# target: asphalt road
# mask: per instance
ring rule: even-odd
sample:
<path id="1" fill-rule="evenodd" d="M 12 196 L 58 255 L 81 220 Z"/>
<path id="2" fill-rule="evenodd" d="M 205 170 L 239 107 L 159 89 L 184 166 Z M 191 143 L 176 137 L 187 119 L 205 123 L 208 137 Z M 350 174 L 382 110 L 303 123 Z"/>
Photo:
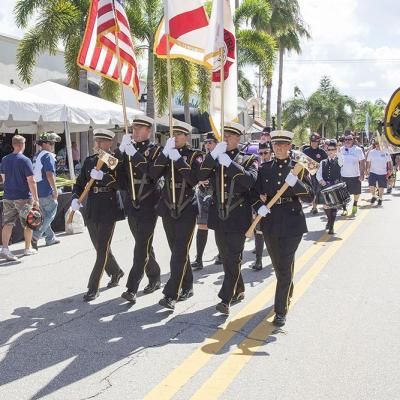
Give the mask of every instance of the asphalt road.
<path id="1" fill-rule="evenodd" d="M 61 245 L 40 248 L 39 254 L 14 264 L 0 261 L 0 400 L 51 399 L 74 400 L 93 399 L 219 399 L 233 400 L 240 399 L 315 400 L 368 399 L 391 400 L 400 398 L 400 349 L 398 337 L 400 330 L 399 262 L 400 250 L 398 238 L 400 191 L 396 190 L 393 195 L 386 195 L 383 208 L 371 207 L 363 200 L 356 218 L 339 218 L 335 238 L 324 233 L 325 220 L 322 211 L 316 216 L 307 215 L 309 231 L 305 236 L 297 255 L 294 297 L 286 326 L 278 331 L 271 323 L 275 279 L 267 253 L 263 259 L 265 268 L 257 273 L 251 269 L 253 241 L 246 242 L 243 270 L 246 287 L 246 300 L 232 308 L 228 319 L 216 313 L 217 294 L 222 280 L 222 267 L 213 265 L 212 261 L 217 252 L 211 232 L 205 253 L 206 269 L 195 273 L 195 297 L 178 304 L 173 315 L 157 305 L 162 291 L 139 297 L 136 305 L 131 307 L 120 297 L 126 280 L 125 276 L 120 287 L 102 291 L 98 299 L 89 304 L 81 301 L 95 256 L 87 233 L 71 236 L 61 236 Z M 133 241 L 126 221 L 118 224 L 112 245 L 113 252 L 123 269 L 128 272 L 132 261 Z M 163 282 L 168 278 L 169 251 L 160 223 L 155 236 L 155 251 L 162 268 Z M 11 247 L 19 253 L 21 244 Z"/>

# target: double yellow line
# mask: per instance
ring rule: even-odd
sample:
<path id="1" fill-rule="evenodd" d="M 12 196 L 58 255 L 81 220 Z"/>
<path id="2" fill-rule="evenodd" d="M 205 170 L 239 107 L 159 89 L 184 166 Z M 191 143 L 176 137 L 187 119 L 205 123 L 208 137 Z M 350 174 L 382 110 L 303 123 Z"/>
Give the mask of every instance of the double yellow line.
<path id="1" fill-rule="evenodd" d="M 189 356 L 164 379 L 146 395 L 144 399 L 149 400 L 170 399 L 199 371 L 204 367 L 206 363 L 224 347 L 235 334 L 239 331 L 258 313 L 263 310 L 268 302 L 273 298 L 275 290 L 275 282 L 268 285 L 232 319 L 228 321 L 213 335 L 205 340 L 204 344 Z M 200 388 L 194 395 L 192 399 L 216 399 L 222 394 L 244 366 L 250 359 L 253 353 L 250 349 L 263 345 L 270 334 L 276 329 L 271 323 L 272 311 L 266 321 L 261 322 L 238 346 L 238 350 L 230 354 L 212 375 Z M 363 211 L 346 229 L 341 236 L 342 240 L 331 241 L 328 248 L 307 271 L 296 285 L 295 295 L 292 300 L 292 306 L 297 302 L 311 284 L 315 278 L 344 242 L 346 238 L 350 236 L 365 217 L 367 213 Z M 325 233 L 296 261 L 295 272 L 297 276 L 311 258 L 312 259 L 329 240 L 330 236 Z M 335 225 L 339 229 L 348 221 L 342 220 Z M 243 357 L 236 357 L 239 353 Z"/>

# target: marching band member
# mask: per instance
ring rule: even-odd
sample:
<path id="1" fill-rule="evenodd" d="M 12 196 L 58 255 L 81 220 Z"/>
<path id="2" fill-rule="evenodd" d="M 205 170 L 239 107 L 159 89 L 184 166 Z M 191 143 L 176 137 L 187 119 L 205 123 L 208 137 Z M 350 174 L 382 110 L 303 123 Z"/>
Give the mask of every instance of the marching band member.
<path id="1" fill-rule="evenodd" d="M 264 247 L 264 239 L 263 234 L 258 223 L 254 236 L 255 238 L 255 248 L 256 260 L 252 267 L 255 271 L 259 271 L 263 269 L 262 260 L 262 255 Z M 258 158 L 259 167 L 266 162 L 270 161 L 272 157 L 272 147 L 269 141 L 261 142 L 260 140 L 258 152 L 259 160 Z"/>
<path id="2" fill-rule="evenodd" d="M 202 259 L 208 236 L 208 211 L 212 196 L 212 189 L 208 180 L 198 184 L 196 191 L 196 197 L 199 213 L 197 217 L 196 251 L 196 260 L 191 265 L 192 270 L 199 270 L 203 269 L 203 264 Z M 217 144 L 218 141 L 213 132 L 209 132 L 204 141 L 205 149 L 207 154 L 213 150 Z"/>
<path id="3" fill-rule="evenodd" d="M 241 272 L 242 253 L 245 241 L 245 233 L 251 222 L 252 215 L 249 197 L 250 189 L 254 186 L 257 176 L 257 167 L 254 156 L 245 157 L 240 154 L 239 150 L 240 138 L 244 131 L 244 127 L 237 123 L 226 123 L 224 130 L 224 142 L 218 143 L 213 151 L 207 154 L 200 169 L 199 176 L 200 181 L 208 179 L 213 188 L 213 197 L 209 211 L 208 227 L 215 231 L 215 237 L 217 246 L 222 259 L 224 271 L 224 279 L 219 295 L 221 301 L 215 308 L 220 312 L 228 316 L 231 305 L 244 299 L 244 284 Z M 221 209 L 221 170 L 224 166 L 224 191 L 225 203 Z"/>
<path id="4" fill-rule="evenodd" d="M 344 145 L 340 150 L 338 154 L 339 160 L 343 160 L 341 163 L 341 175 L 343 180 L 346 184 L 350 194 L 354 195 L 354 201 L 352 209 L 352 215 L 355 216 L 358 209 L 358 202 L 361 192 L 361 183 L 364 179 L 365 175 L 365 157 L 361 148 L 354 144 L 354 136 L 349 132 L 344 139 Z M 344 207 L 343 216 L 347 215 L 347 208 Z"/>
<path id="5" fill-rule="evenodd" d="M 337 144 L 336 140 L 331 140 L 328 144 L 327 150 L 328 158 L 322 161 L 316 174 L 317 180 L 322 187 L 327 187 L 339 183 L 341 180 L 341 166 L 337 157 Z M 325 205 L 324 210 L 327 216 L 328 221 L 326 227 L 329 234 L 334 234 L 334 223 L 336 218 L 337 212 L 337 208 L 329 208 Z"/>
<path id="6" fill-rule="evenodd" d="M 81 171 L 73 188 L 73 198 L 71 206 L 72 210 L 77 211 L 83 206 L 78 200 L 91 178 L 96 180 L 90 191 L 88 196 L 86 208 L 86 222 L 91 240 L 96 251 L 96 259 L 88 284 L 88 291 L 84 296 L 84 301 L 89 301 L 93 300 L 99 296 L 99 284 L 104 271 L 112 278 L 107 286 L 109 288 L 117 286 L 124 273 L 119 266 L 112 253 L 110 247 L 116 222 L 125 218 L 117 194 L 117 172 L 104 165 L 98 172 L 95 168 L 98 160 L 97 153 L 86 158 L 83 164 Z M 95 149 L 110 153 L 113 139 L 115 134 L 111 131 L 106 129 L 94 129 Z"/>
<path id="7" fill-rule="evenodd" d="M 275 315 L 273 323 L 277 326 L 283 326 L 286 321 L 286 316 L 293 291 L 293 279 L 295 254 L 303 235 L 308 229 L 300 200 L 308 202 L 313 201 L 313 193 L 304 169 L 299 178 L 290 172 L 295 163 L 289 158 L 293 133 L 287 131 L 279 130 L 271 132 L 272 144 L 275 159 L 262 165 L 259 171 L 254 193 L 258 198 L 253 205 L 258 214 L 264 217 L 261 221 L 261 228 L 277 279 L 275 298 Z M 266 205 L 286 181 L 289 187 L 284 194 L 269 211 Z"/>
<path id="8" fill-rule="evenodd" d="M 160 193 L 157 181 L 152 179 L 149 175 L 150 169 L 160 151 L 160 147 L 150 142 L 150 137 L 154 120 L 146 116 L 138 116 L 133 121 L 133 143 L 131 135 L 125 135 L 119 148 L 119 157 L 122 161 L 121 175 L 120 180 L 122 187 L 126 189 L 128 195 L 125 204 L 125 211 L 127 215 L 129 226 L 135 240 L 133 263 L 127 282 L 127 290 L 120 296 L 134 304 L 139 286 L 145 272 L 149 280 L 148 285 L 144 288 L 143 293 L 148 294 L 160 288 L 160 268 L 155 258 L 153 247 L 153 240 L 157 217 L 155 209 Z M 133 196 L 130 172 L 132 168 L 133 185 L 135 192 L 135 200 Z"/>
<path id="9" fill-rule="evenodd" d="M 195 187 L 198 182 L 198 170 L 203 158 L 201 153 L 190 148 L 187 141 L 193 128 L 189 124 L 179 121 L 174 121 L 173 130 L 174 137 L 168 139 L 164 148 L 159 154 L 151 168 L 151 176 L 156 179 L 164 176 L 165 182 L 157 208 L 158 213 L 162 218 L 163 224 L 171 252 L 170 267 L 170 277 L 163 290 L 164 297 L 158 302 L 161 306 L 173 310 L 177 301 L 184 301 L 193 295 L 193 276 L 189 258 L 189 251 L 194 232 L 196 221 L 197 208 L 194 202 Z M 175 187 L 173 187 L 171 161 L 174 165 Z M 176 193 L 176 202 L 174 206 L 172 190 Z"/>
<path id="10" fill-rule="evenodd" d="M 378 206 L 382 206 L 382 202 L 383 198 L 384 190 L 387 186 L 388 180 L 388 176 L 391 176 L 393 172 L 393 167 L 392 160 L 390 156 L 387 152 L 381 150 L 381 147 L 378 141 L 374 141 L 374 148 L 369 151 L 367 156 L 367 160 L 366 175 L 368 176 L 368 180 L 370 192 L 372 196 L 370 201 L 373 205 L 376 200 L 376 186 L 378 186 Z"/>
<path id="11" fill-rule="evenodd" d="M 321 138 L 318 133 L 313 133 L 310 137 L 310 146 L 303 148 L 303 153 L 309 157 L 316 162 L 319 163 L 328 157 L 326 152 L 320 146 Z M 314 194 L 314 199 L 312 205 L 311 214 L 317 214 L 318 212 L 317 206 L 318 202 L 318 196 L 320 189 L 318 182 L 315 175 L 311 175 L 311 182 Z"/>

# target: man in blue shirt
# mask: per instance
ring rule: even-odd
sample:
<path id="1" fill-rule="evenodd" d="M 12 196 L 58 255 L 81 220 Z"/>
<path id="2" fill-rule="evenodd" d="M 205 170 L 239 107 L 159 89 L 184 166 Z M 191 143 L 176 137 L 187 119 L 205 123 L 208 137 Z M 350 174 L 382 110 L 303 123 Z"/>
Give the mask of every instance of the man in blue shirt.
<path id="1" fill-rule="evenodd" d="M 26 222 L 23 217 L 23 212 L 26 205 L 32 205 L 37 209 L 39 206 L 37 187 L 33 177 L 32 161 L 23 154 L 25 147 L 25 137 L 16 134 L 12 139 L 13 152 L 2 159 L 1 169 L 1 173 L 4 184 L 3 207 L 2 251 L 0 255 L 10 261 L 17 261 L 17 257 L 9 250 L 9 244 L 13 228 L 18 218 L 24 228 L 25 250 L 23 255 L 28 256 L 35 254 L 35 250 L 31 248 L 32 230 L 26 226 Z"/>
<path id="2" fill-rule="evenodd" d="M 58 203 L 58 193 L 56 185 L 55 148 L 55 143 L 61 141 L 60 136 L 52 132 L 45 132 L 40 135 L 38 143 L 41 148 L 40 152 L 36 154 L 34 162 L 34 178 L 37 183 L 40 207 L 44 220 L 42 226 L 36 231 L 34 231 L 32 241 L 32 247 L 37 250 L 39 239 L 44 235 L 47 246 L 60 243 L 51 227 L 51 224 L 56 216 Z"/>

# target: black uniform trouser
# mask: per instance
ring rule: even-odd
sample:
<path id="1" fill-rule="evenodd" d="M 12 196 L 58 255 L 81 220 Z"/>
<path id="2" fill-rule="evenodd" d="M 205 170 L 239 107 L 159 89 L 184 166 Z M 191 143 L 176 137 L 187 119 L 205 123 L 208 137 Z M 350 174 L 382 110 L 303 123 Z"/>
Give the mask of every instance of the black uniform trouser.
<path id="1" fill-rule="evenodd" d="M 224 277 L 222 286 L 218 295 L 224 303 L 230 303 L 234 295 L 244 292 L 245 288 L 241 272 L 242 254 L 244 248 L 245 238 L 245 234 L 240 232 L 224 232 L 219 230 L 215 230 L 215 238 L 219 253 L 223 261 Z"/>
<path id="2" fill-rule="evenodd" d="M 152 247 L 154 232 L 157 220 L 157 216 L 154 211 L 142 209 L 137 212 L 128 212 L 128 223 L 135 240 L 133 263 L 126 285 L 128 290 L 136 293 L 144 274 L 146 274 L 150 282 L 155 282 L 160 280 L 160 268 L 155 258 L 153 247 Z M 146 217 L 135 215 L 141 212 L 146 213 Z"/>
<path id="3" fill-rule="evenodd" d="M 190 290 L 193 286 L 193 277 L 192 270 L 190 266 L 189 255 L 190 246 L 192 241 L 196 223 L 196 215 L 190 204 L 182 213 L 178 219 L 174 219 L 168 214 L 162 218 L 163 225 L 171 252 L 170 267 L 170 277 L 165 286 L 163 292 L 165 296 L 177 300 L 180 290 Z"/>
<path id="4" fill-rule="evenodd" d="M 96 251 L 96 261 L 89 279 L 88 286 L 88 290 L 98 290 L 104 269 L 109 276 L 119 273 L 121 270 L 111 251 L 110 246 L 114 231 L 115 226 L 115 222 L 105 223 L 99 223 L 89 220 L 88 219 L 87 224 L 90 237 Z"/>
<path id="5" fill-rule="evenodd" d="M 269 235 L 264 235 L 265 241 L 275 272 L 277 280 L 274 309 L 276 314 L 286 315 L 288 310 L 289 301 L 293 294 L 293 283 L 294 265 L 295 253 L 299 245 L 303 235 L 288 237 L 280 237 Z"/>

